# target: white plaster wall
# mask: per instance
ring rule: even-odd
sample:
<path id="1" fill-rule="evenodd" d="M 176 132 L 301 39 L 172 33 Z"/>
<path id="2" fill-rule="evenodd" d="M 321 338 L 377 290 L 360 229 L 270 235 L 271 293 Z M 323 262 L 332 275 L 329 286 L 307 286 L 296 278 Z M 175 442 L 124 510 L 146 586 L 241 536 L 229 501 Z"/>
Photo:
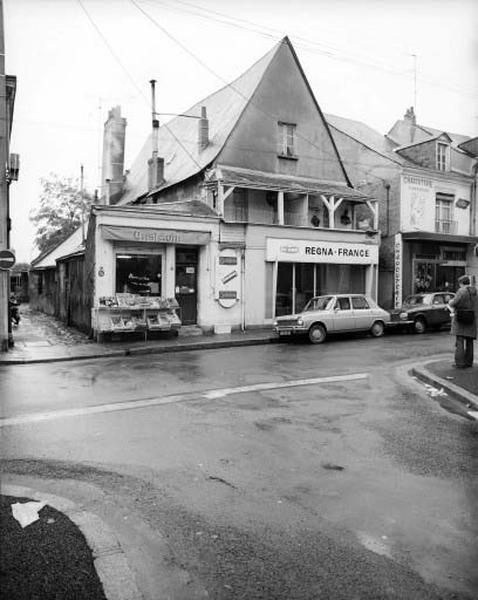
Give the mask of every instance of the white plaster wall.
<path id="1" fill-rule="evenodd" d="M 427 174 L 423 175 L 418 173 L 408 173 L 401 176 L 401 224 L 400 228 L 402 232 L 418 231 L 435 232 L 435 210 L 437 193 L 452 194 L 455 198 L 452 219 L 457 222 L 456 235 L 470 235 L 471 204 L 465 209 L 458 208 L 455 203 L 460 199 L 471 200 L 471 183 L 435 178 Z"/>

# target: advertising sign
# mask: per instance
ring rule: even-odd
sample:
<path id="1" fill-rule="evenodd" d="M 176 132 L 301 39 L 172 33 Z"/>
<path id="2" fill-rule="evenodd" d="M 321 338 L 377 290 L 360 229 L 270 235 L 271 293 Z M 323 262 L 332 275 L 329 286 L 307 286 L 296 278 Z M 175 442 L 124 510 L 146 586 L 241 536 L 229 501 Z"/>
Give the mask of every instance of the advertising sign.
<path id="1" fill-rule="evenodd" d="M 378 264 L 378 248 L 377 244 L 355 243 L 308 240 L 295 240 L 289 239 L 267 238 L 266 261 L 306 263 L 366 264 Z"/>
<path id="2" fill-rule="evenodd" d="M 240 270 L 240 257 L 237 250 L 229 248 L 221 251 L 217 257 L 216 272 L 216 298 L 221 306 L 225 308 L 231 308 L 236 304 L 240 296 L 240 287 L 241 283 Z"/>
<path id="3" fill-rule="evenodd" d="M 394 308 L 399 308 L 402 303 L 402 275 L 403 253 L 403 246 L 402 237 L 400 233 L 394 236 Z"/>

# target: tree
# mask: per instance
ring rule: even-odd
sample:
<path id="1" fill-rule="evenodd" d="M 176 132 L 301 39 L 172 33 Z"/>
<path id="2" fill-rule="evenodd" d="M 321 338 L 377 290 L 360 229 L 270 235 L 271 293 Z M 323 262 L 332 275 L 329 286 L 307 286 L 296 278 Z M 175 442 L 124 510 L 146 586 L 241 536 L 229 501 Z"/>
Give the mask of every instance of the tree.
<path id="1" fill-rule="evenodd" d="M 86 218 L 94 197 L 86 192 L 81 193 L 78 180 L 70 177 L 62 178 L 52 172 L 48 178 L 41 178 L 42 190 L 39 201 L 39 207 L 34 209 L 30 213 L 30 219 L 36 227 L 35 241 L 41 254 L 49 251 L 64 240 L 81 226 L 82 220 Z"/>

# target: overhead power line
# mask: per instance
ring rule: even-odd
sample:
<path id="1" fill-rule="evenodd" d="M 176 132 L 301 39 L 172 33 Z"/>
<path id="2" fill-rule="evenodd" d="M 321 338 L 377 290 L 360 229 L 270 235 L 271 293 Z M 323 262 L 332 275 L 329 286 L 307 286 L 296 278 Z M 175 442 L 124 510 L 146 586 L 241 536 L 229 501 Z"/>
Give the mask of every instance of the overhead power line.
<path id="1" fill-rule="evenodd" d="M 89 21 L 104 43 L 112 55 L 115 60 L 124 72 L 130 81 L 138 91 L 141 97 L 144 99 L 148 106 L 150 103 L 148 98 L 124 65 L 121 60 L 99 28 L 84 5 L 82 0 L 77 1 L 86 15 Z M 181 142 L 167 124 L 163 124 L 163 125 L 169 133 L 175 140 L 178 144 L 200 169 L 203 167 Z"/>
<path id="2" fill-rule="evenodd" d="M 413 68 L 402 69 L 371 56 L 355 50 L 351 53 L 339 47 L 309 39 L 292 33 L 294 40 L 294 46 L 310 53 L 322 55 L 330 59 L 359 66 L 377 70 L 396 76 L 409 78 L 415 73 Z M 175 0 L 173 5 L 164 0 L 142 0 L 166 9 L 194 15 L 198 17 L 248 31 L 278 41 L 286 34 L 276 29 L 257 24 L 247 20 L 232 16 L 210 9 L 204 8 L 183 0 Z M 421 75 L 417 79 L 429 85 L 457 93 L 462 93 L 467 95 L 478 96 L 478 90 L 475 88 L 449 84 Z M 399 54 L 410 55 L 405 49 L 401 49 Z M 192 7 L 194 10 L 184 7 Z"/>

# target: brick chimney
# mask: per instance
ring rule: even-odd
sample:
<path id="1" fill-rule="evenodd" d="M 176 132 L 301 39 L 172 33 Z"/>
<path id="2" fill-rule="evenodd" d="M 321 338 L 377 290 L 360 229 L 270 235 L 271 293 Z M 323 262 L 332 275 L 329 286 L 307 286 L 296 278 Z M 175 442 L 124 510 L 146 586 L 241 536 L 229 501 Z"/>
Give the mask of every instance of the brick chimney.
<path id="1" fill-rule="evenodd" d="M 104 126 L 103 149 L 101 191 L 101 199 L 102 203 L 115 204 L 118 200 L 123 190 L 124 180 L 123 174 L 124 168 L 125 138 L 125 131 L 127 123 L 126 119 L 121 116 L 121 110 L 120 106 L 115 106 L 109 110 L 108 117 Z"/>
<path id="2" fill-rule="evenodd" d="M 209 143 L 209 122 L 207 116 L 206 107 L 202 105 L 201 110 L 201 116 L 199 120 L 198 137 L 198 146 L 199 152 L 203 151 L 207 147 Z"/>

